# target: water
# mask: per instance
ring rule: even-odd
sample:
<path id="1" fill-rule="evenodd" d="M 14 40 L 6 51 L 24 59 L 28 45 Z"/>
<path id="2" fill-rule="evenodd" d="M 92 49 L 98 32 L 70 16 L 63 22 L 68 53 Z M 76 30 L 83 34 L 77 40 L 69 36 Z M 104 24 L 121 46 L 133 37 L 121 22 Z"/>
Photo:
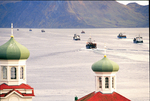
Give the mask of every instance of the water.
<path id="1" fill-rule="evenodd" d="M 149 101 L 149 28 L 116 28 L 82 29 L 45 29 L 46 32 L 42 33 L 40 29 L 33 29 L 30 31 L 26 28 L 20 28 L 18 32 L 14 27 L 14 36 L 15 40 L 28 48 L 30 52 L 30 56 L 27 61 L 27 84 L 34 88 L 35 94 L 33 101 L 74 101 L 74 97 L 77 95 L 79 98 L 84 96 L 94 91 L 95 89 L 95 82 L 94 73 L 91 69 L 91 65 L 97 61 L 103 58 L 104 54 L 104 45 L 106 44 L 107 49 L 106 54 L 109 59 L 115 62 L 120 66 L 119 70 L 116 75 L 117 75 L 117 92 L 122 95 L 133 101 Z M 10 39 L 10 28 L 0 28 L 0 46 L 6 42 Z M 98 49 L 94 50 L 89 50 L 85 49 L 86 42 L 90 35 L 97 43 Z M 144 43 L 137 44 L 133 43 L 133 38 L 139 35 L 143 37 Z M 73 41 L 73 35 L 78 33 L 81 37 L 81 41 Z M 118 39 L 117 36 L 121 32 L 128 36 L 126 39 Z M 84 30 L 86 34 L 79 33 Z"/>

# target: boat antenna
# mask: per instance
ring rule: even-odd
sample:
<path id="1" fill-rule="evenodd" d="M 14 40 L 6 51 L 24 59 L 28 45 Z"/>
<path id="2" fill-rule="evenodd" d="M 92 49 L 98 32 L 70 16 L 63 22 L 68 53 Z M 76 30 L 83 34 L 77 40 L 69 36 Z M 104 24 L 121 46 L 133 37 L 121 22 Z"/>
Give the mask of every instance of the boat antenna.
<path id="1" fill-rule="evenodd" d="M 92 42 L 91 38 L 91 34 L 90 33 L 90 38 L 89 42 Z"/>
<path id="2" fill-rule="evenodd" d="M 104 45 L 104 57 L 106 57 L 106 42 Z"/>
<path id="3" fill-rule="evenodd" d="M 13 35 L 13 23 L 11 23 L 11 37 L 15 37 Z"/>

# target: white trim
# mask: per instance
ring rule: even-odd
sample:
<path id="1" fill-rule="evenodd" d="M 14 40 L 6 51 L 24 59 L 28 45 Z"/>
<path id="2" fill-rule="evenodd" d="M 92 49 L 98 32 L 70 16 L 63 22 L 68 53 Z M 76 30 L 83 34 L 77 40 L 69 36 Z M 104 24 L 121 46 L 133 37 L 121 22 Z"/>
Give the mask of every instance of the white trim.
<path id="1" fill-rule="evenodd" d="M 1 98 L 8 98 L 10 96 L 14 93 L 22 98 L 35 97 L 33 96 L 23 96 L 17 92 L 16 91 L 12 91 L 11 93 L 4 97 L 0 97 Z M 32 93 L 31 92 L 31 94 L 32 94 Z"/>
<path id="2" fill-rule="evenodd" d="M 26 64 L 26 60 L 28 59 L 21 59 L 19 60 L 0 60 L 0 64 L 3 65 L 7 65 L 5 64 L 10 65 L 15 65 L 13 64 L 17 65 L 19 65 L 23 64 L 21 65 Z"/>
<path id="3" fill-rule="evenodd" d="M 16 93 L 18 96 L 23 97 L 23 96 L 18 93 L 19 92 L 13 91 L 11 93 L 4 97 L 5 98 L 6 98 L 13 94 L 14 93 Z"/>

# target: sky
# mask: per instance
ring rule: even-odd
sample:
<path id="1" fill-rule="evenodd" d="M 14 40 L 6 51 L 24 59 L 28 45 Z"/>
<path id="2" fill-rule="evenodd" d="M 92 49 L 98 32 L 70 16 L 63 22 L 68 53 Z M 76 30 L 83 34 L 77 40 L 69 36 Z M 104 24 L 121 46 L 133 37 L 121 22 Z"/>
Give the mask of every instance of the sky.
<path id="1" fill-rule="evenodd" d="M 116 0 L 116 1 L 125 5 L 132 2 L 135 2 L 141 5 L 149 5 L 149 1 L 147 0 L 134 1 L 126 0 L 122 1 L 124 0 Z"/>

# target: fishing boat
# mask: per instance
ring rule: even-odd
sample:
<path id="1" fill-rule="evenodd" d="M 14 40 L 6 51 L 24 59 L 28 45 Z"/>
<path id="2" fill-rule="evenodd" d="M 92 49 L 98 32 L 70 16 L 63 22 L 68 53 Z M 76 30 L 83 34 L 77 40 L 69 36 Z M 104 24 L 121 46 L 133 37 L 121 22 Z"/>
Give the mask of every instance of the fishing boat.
<path id="1" fill-rule="evenodd" d="M 140 37 L 140 34 L 139 37 L 134 38 L 133 41 L 135 43 L 143 43 L 143 39 L 144 38 Z"/>
<path id="2" fill-rule="evenodd" d="M 29 29 L 29 31 L 32 31 L 32 29 Z"/>
<path id="3" fill-rule="evenodd" d="M 95 41 L 92 41 L 91 37 L 90 37 L 87 42 L 86 45 L 86 49 L 92 49 L 97 48 L 97 43 L 96 45 Z"/>
<path id="4" fill-rule="evenodd" d="M 46 31 L 42 29 L 41 32 L 45 32 Z"/>
<path id="5" fill-rule="evenodd" d="M 81 34 L 85 34 L 85 31 L 82 30 Z"/>
<path id="6" fill-rule="evenodd" d="M 75 33 L 73 39 L 76 40 L 80 40 L 80 35 L 77 35 Z"/>
<path id="7" fill-rule="evenodd" d="M 120 34 L 116 37 L 121 38 L 126 38 L 126 35 L 121 34 L 123 33 L 118 33 Z"/>

